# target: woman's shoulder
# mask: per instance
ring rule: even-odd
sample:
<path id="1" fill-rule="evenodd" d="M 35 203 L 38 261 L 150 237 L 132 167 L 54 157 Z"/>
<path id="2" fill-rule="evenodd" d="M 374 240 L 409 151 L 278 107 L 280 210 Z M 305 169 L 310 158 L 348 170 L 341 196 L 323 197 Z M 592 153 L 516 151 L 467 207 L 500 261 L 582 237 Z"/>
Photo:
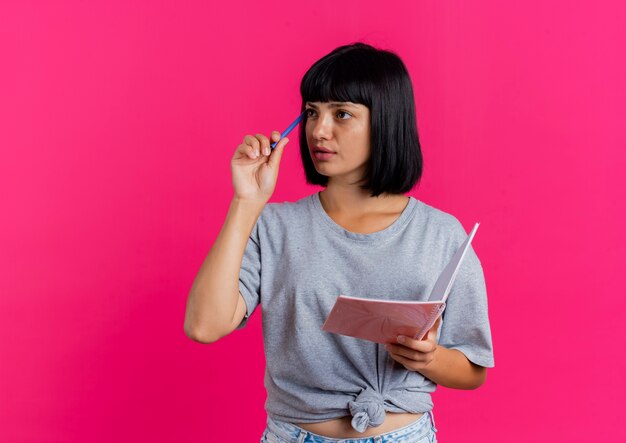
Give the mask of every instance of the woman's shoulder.
<path id="1" fill-rule="evenodd" d="M 435 235 L 451 236 L 457 240 L 463 241 L 467 234 L 462 224 L 456 216 L 443 210 L 418 200 L 422 216 L 422 220 L 423 226 Z"/>
<path id="2" fill-rule="evenodd" d="M 299 219 L 305 216 L 307 212 L 311 210 L 311 200 L 315 197 L 315 193 L 301 198 L 295 201 L 271 202 L 266 204 L 262 212 L 261 217 L 265 222 L 274 222 Z"/>
<path id="3" fill-rule="evenodd" d="M 421 207 L 422 212 L 429 222 L 435 224 L 450 228 L 456 227 L 461 224 L 458 219 L 453 215 L 441 209 L 435 207 L 420 200 L 418 200 L 418 203 Z"/>

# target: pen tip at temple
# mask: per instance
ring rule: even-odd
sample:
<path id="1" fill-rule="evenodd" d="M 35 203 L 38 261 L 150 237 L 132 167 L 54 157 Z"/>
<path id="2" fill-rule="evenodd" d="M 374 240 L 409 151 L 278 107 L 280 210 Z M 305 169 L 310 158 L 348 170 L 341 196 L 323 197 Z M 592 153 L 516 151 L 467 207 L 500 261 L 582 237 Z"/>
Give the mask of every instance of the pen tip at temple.
<path id="1" fill-rule="evenodd" d="M 289 134 L 302 120 L 306 111 L 304 111 L 299 115 L 283 133 L 281 133 L 279 141 L 275 142 L 270 145 L 270 148 L 273 149 L 275 148 L 278 142 Z"/>

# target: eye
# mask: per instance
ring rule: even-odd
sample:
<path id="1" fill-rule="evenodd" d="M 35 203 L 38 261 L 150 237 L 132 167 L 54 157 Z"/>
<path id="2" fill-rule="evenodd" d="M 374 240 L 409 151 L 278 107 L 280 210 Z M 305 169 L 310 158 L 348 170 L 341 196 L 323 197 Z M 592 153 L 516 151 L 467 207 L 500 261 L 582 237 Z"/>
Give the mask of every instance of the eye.
<path id="1" fill-rule="evenodd" d="M 305 111 L 305 116 L 306 118 L 310 118 L 315 116 L 315 110 L 311 108 L 306 108 Z"/>
<path id="2" fill-rule="evenodd" d="M 339 119 L 346 120 L 352 117 L 353 116 L 349 113 L 345 111 L 341 111 L 341 110 L 337 112 L 337 116 Z"/>

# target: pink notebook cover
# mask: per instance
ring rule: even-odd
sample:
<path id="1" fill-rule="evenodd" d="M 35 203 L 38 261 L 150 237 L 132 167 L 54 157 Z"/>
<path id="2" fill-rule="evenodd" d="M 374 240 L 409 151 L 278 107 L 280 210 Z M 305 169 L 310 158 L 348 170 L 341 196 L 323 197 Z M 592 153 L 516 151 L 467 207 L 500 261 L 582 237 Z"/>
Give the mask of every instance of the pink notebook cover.
<path id="1" fill-rule="evenodd" d="M 404 335 L 418 339 L 422 339 L 445 309 L 445 304 L 457 274 L 459 268 L 480 223 L 476 223 L 473 229 L 464 242 L 455 253 L 450 261 L 443 270 L 436 281 L 427 301 L 399 301 L 363 298 L 340 295 L 337 299 L 331 311 L 322 328 L 325 331 L 368 340 L 379 343 L 389 343 L 396 342 L 397 335 Z"/>
<path id="2" fill-rule="evenodd" d="M 340 295 L 322 328 L 325 331 L 368 340 L 379 343 L 395 343 L 398 334 L 421 339 L 435 322 L 445 306 L 445 302 L 430 302 L 374 300 Z"/>

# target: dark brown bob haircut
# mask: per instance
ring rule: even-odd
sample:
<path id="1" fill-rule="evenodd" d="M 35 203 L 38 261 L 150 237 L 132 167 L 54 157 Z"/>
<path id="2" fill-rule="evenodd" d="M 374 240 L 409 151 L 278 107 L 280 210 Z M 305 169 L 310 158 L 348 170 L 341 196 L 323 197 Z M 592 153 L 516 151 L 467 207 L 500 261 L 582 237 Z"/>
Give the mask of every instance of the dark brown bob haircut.
<path id="1" fill-rule="evenodd" d="M 300 87 L 302 101 L 301 112 L 304 112 L 306 102 L 351 102 L 367 106 L 370 111 L 371 154 L 361 186 L 375 196 L 385 193 L 400 194 L 408 192 L 419 182 L 422 174 L 423 160 L 418 135 L 412 84 L 407 70 L 401 59 L 392 52 L 378 49 L 363 43 L 355 43 L 337 48 L 313 64 L 303 77 Z M 310 156 L 305 133 L 306 114 L 299 130 L 301 156 L 307 183 L 326 186 L 329 178 L 318 173 Z"/>

